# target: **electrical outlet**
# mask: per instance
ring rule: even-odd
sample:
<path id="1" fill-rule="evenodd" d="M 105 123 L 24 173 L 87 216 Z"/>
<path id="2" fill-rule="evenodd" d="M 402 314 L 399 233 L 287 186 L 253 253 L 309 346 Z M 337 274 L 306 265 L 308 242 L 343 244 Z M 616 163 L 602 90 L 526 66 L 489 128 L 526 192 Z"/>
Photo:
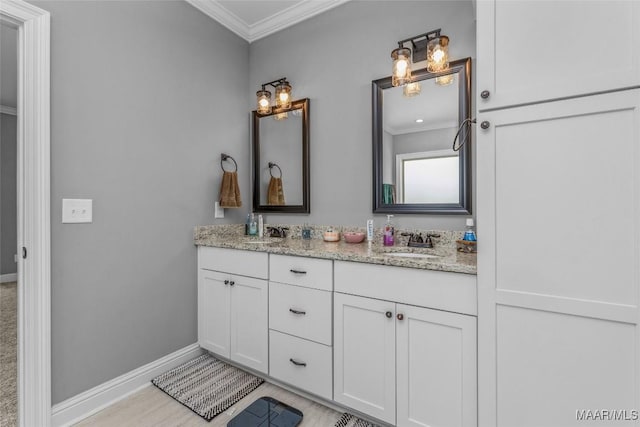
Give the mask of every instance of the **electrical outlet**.
<path id="1" fill-rule="evenodd" d="M 214 207 L 214 217 L 217 218 L 224 218 L 224 208 L 221 208 L 219 204 L 220 203 L 216 201 Z"/>
<path id="2" fill-rule="evenodd" d="M 92 223 L 92 199 L 62 199 L 62 223 Z"/>

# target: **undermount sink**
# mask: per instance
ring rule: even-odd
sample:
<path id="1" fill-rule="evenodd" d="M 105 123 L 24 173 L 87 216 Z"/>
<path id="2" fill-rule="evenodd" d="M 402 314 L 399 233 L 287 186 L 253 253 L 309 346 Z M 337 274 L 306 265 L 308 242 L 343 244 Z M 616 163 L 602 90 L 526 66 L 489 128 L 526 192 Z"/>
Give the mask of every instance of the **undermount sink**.
<path id="1" fill-rule="evenodd" d="M 384 254 L 387 256 L 396 257 L 415 258 L 426 259 L 441 258 L 437 255 L 433 255 L 420 253 L 406 252 L 390 252 L 392 253 L 388 253 Z"/>

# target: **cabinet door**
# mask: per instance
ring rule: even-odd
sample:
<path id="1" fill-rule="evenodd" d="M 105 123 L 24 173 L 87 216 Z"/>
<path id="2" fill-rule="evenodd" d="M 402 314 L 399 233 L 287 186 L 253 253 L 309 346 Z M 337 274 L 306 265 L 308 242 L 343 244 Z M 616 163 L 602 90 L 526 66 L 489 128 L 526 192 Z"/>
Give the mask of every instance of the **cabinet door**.
<path id="1" fill-rule="evenodd" d="M 340 403 L 395 425 L 395 303 L 336 293 L 334 299 L 334 400 Z"/>
<path id="2" fill-rule="evenodd" d="M 640 392 L 640 308 L 640 89 L 636 89 L 483 113 L 477 119 L 491 122 L 489 129 L 478 131 L 477 169 L 479 243 L 478 248 L 479 414 L 481 426 L 511 426 L 576 425 L 576 411 L 597 408 L 636 409 Z"/>
<path id="3" fill-rule="evenodd" d="M 410 306 L 398 305 L 396 318 L 397 350 L 397 426 L 468 427 L 477 425 L 476 317 Z"/>
<path id="4" fill-rule="evenodd" d="M 267 281 L 239 276 L 233 276 L 230 283 L 231 287 L 230 306 L 231 328 L 230 359 L 264 373 L 268 373 L 268 288 Z"/>
<path id="5" fill-rule="evenodd" d="M 478 81 L 476 98 L 479 110 L 491 109 L 631 87 L 640 85 L 640 2 L 631 0 L 617 1 L 599 1 L 479 0 L 477 4 L 477 53 Z M 485 90 L 490 92 L 490 96 L 484 100 L 479 94 Z"/>
<path id="6" fill-rule="evenodd" d="M 199 346 L 228 359 L 230 355 L 230 327 L 229 297 L 230 287 L 228 283 L 230 278 L 227 274 L 200 269 L 198 280 L 198 340 Z"/>

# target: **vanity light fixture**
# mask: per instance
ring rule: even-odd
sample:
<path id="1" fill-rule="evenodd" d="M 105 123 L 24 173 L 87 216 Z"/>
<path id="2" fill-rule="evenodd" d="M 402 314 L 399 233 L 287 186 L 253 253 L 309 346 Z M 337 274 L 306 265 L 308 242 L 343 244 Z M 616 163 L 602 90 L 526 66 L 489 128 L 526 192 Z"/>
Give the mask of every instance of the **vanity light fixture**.
<path id="1" fill-rule="evenodd" d="M 435 83 L 438 85 L 443 86 L 447 86 L 453 83 L 454 79 L 454 74 L 447 74 L 449 75 L 440 76 L 435 78 Z"/>
<path id="2" fill-rule="evenodd" d="M 421 86 L 420 82 L 410 82 L 412 83 L 407 83 L 403 88 L 403 95 L 406 97 L 411 97 L 419 95 L 421 92 Z"/>
<path id="3" fill-rule="evenodd" d="M 276 107 L 280 109 L 291 109 L 291 84 L 287 81 L 286 76 L 282 78 L 261 85 L 261 90 L 256 92 L 257 100 L 257 113 L 263 115 L 272 113 L 271 96 L 271 92 L 265 88 L 268 86 L 275 88 Z"/>
<path id="4" fill-rule="evenodd" d="M 427 60 L 427 71 L 432 72 L 441 72 L 447 70 L 449 66 L 449 56 L 448 52 L 449 38 L 445 35 L 441 35 L 441 29 L 438 29 L 403 40 L 398 41 L 398 47 L 391 52 L 391 56 L 393 60 L 392 77 L 392 84 L 394 87 L 411 83 L 411 64 Z M 411 42 L 411 49 L 404 46 L 407 42 Z"/>

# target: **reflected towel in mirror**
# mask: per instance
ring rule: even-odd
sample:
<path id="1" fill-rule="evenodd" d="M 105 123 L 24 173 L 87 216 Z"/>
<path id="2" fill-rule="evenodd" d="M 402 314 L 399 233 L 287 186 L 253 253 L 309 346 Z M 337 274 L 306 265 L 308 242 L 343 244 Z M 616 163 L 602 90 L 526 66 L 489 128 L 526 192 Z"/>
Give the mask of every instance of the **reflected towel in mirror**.
<path id="1" fill-rule="evenodd" d="M 220 199 L 219 197 L 220 207 L 227 208 L 237 208 L 242 206 L 242 204 L 238 182 L 237 172 L 229 172 L 225 171 L 223 175 L 220 190 Z"/>
<path id="2" fill-rule="evenodd" d="M 285 202 L 283 189 L 282 180 L 281 178 L 271 177 L 268 188 L 267 199 L 267 205 L 285 205 Z"/>

